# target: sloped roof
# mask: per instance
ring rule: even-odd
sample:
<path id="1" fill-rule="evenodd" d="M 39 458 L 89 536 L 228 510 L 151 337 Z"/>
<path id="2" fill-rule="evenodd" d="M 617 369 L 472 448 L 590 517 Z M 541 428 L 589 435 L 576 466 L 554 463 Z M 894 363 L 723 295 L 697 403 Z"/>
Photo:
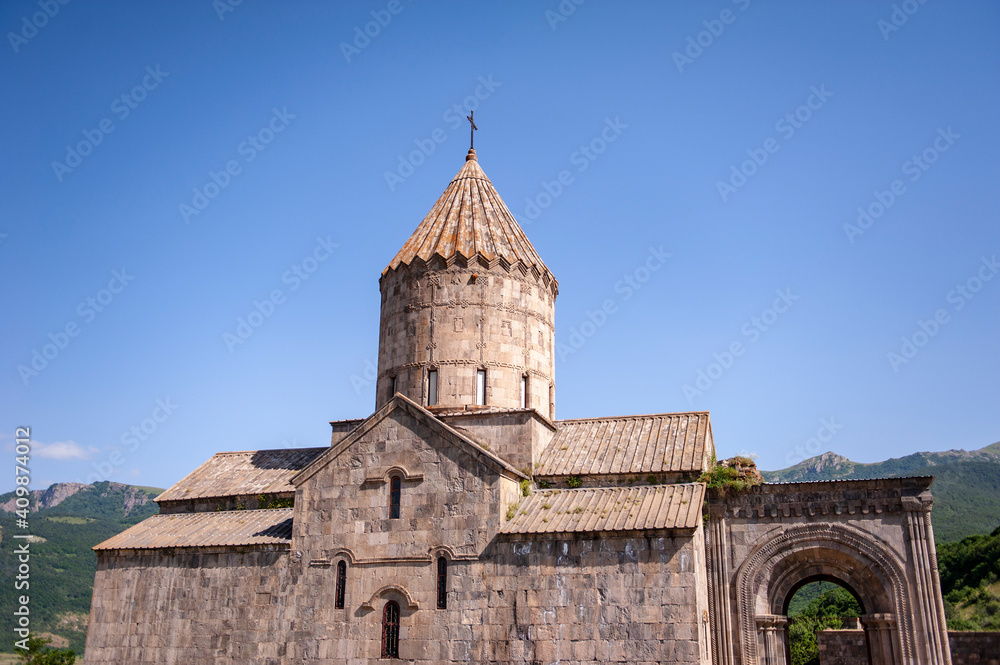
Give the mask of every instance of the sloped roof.
<path id="1" fill-rule="evenodd" d="M 289 545 L 292 534 L 292 508 L 282 509 L 169 514 L 155 515 L 97 545 L 93 549 L 99 551 L 127 549 L 159 549 L 163 548 L 267 545 Z"/>
<path id="2" fill-rule="evenodd" d="M 522 479 L 528 478 L 523 473 L 489 450 L 466 431 L 451 427 L 425 408 L 397 391 L 393 398 L 332 447 L 320 450 L 324 451 L 289 479 L 295 485 L 299 485 L 306 481 L 360 438 L 366 435 L 371 429 L 397 409 L 401 409 L 416 419 L 425 423 L 443 437 L 485 463 L 501 474 Z"/>
<path id="3" fill-rule="evenodd" d="M 713 447 L 709 412 L 687 413 L 663 414 L 556 421 L 557 432 L 542 454 L 537 472 L 541 476 L 582 476 L 676 472 L 700 472 L 705 465 L 706 449 Z"/>
<path id="4" fill-rule="evenodd" d="M 470 149 L 465 163 L 426 216 L 382 273 L 412 264 L 417 258 L 428 263 L 436 254 L 447 261 L 459 255 L 469 260 L 479 255 L 488 262 L 500 260 L 512 266 L 518 264 L 541 275 L 552 275 L 480 166 L 474 150 Z"/>
<path id="5" fill-rule="evenodd" d="M 705 485 L 701 483 L 613 488 L 595 488 L 539 491 L 522 501 L 514 517 L 505 524 L 501 532 L 509 534 L 569 533 L 671 529 L 695 529 L 701 519 Z"/>
<path id="6" fill-rule="evenodd" d="M 157 497 L 155 501 L 160 502 L 232 496 L 294 492 L 296 488 L 289 482 L 292 476 L 329 448 L 314 448 L 265 450 L 217 453 L 196 469 Z"/>

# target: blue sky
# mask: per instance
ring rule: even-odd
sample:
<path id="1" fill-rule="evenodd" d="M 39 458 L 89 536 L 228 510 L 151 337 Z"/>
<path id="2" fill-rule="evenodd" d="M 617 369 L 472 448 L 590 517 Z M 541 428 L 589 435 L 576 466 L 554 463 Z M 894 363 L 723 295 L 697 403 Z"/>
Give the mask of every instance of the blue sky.
<path id="1" fill-rule="evenodd" d="M 375 403 L 370 371 L 377 354 L 380 273 L 464 162 L 469 128 L 458 120 L 475 106 L 479 161 L 561 284 L 557 307 L 557 418 L 710 409 L 720 456 L 751 451 L 770 470 L 829 449 L 863 462 L 924 450 L 975 449 L 1000 440 L 1000 284 L 994 258 L 1000 255 L 997 110 L 1000 99 L 1000 5 L 989 2 L 770 2 L 635 3 L 243 2 L 46 3 L 17 0 L 0 5 L 3 137 L 0 182 L 0 285 L 3 295 L 0 448 L 12 457 L 15 426 L 29 425 L 35 442 L 31 485 L 102 479 L 167 487 L 217 451 L 328 445 L 328 420 L 369 416 Z M 259 325 L 239 339 L 239 320 L 252 318 Z"/>

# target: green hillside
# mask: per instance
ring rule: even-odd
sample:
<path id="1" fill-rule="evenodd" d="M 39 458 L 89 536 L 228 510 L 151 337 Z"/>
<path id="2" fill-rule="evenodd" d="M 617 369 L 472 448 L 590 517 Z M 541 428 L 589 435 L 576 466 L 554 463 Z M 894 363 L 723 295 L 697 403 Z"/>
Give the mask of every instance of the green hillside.
<path id="1" fill-rule="evenodd" d="M 151 499 L 162 491 L 151 488 L 141 489 L 117 483 L 103 482 L 88 486 L 73 486 L 71 495 L 54 505 L 47 504 L 58 485 L 36 495 L 31 505 L 38 509 L 27 516 L 30 526 L 27 530 L 17 527 L 18 515 L 6 511 L 14 493 L 1 495 L 0 527 L 4 540 L 0 562 L 0 570 L 5 580 L 15 580 L 18 564 L 11 535 L 29 533 L 37 538 L 30 545 L 30 590 L 16 590 L 13 584 L 0 585 L 0 607 L 14 608 L 16 596 L 27 593 L 30 598 L 32 630 L 37 633 L 49 633 L 64 638 L 77 654 L 83 653 L 96 561 L 92 546 L 159 511 Z M 12 615 L 8 611 L 0 620 L 0 630 L 6 635 L 13 635 Z M 0 641 L 0 651 L 13 652 L 12 639 Z"/>
<path id="2" fill-rule="evenodd" d="M 974 534 L 990 532 L 1000 525 L 1000 442 L 975 451 L 954 450 L 934 453 L 924 452 L 871 464 L 857 463 L 833 453 L 826 453 L 780 471 L 763 471 L 762 475 L 769 482 L 786 482 L 932 475 L 936 479 L 931 489 L 936 499 L 932 513 L 936 539 L 940 542 L 952 542 Z"/>

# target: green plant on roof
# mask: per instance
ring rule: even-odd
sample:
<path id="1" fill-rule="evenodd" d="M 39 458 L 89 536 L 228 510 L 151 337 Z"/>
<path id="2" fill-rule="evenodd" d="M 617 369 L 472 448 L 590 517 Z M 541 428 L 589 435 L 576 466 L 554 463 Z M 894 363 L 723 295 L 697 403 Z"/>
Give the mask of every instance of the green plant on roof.
<path id="1" fill-rule="evenodd" d="M 509 521 L 515 516 L 517 511 L 519 507 L 519 502 L 509 505 L 506 514 L 506 520 Z"/>
<path id="2" fill-rule="evenodd" d="M 552 507 L 551 504 L 546 502 L 542 504 L 542 509 L 548 510 L 549 509 Z"/>
<path id="3" fill-rule="evenodd" d="M 717 490 L 723 494 L 738 493 L 759 485 L 763 483 L 763 479 L 756 468 L 756 464 L 750 457 L 740 456 L 717 462 L 714 453 L 709 459 L 708 468 L 698 477 L 698 482 L 704 482 L 709 489 Z"/>
<path id="4" fill-rule="evenodd" d="M 583 482 L 579 477 L 575 476 L 570 476 L 567 480 L 567 485 L 571 488 L 578 488 L 582 486 Z"/>
<path id="5" fill-rule="evenodd" d="M 522 497 L 527 497 L 531 494 L 530 487 L 530 482 L 527 478 L 520 481 L 520 489 Z"/>
<path id="6" fill-rule="evenodd" d="M 537 481 L 537 485 L 539 489 L 547 489 L 551 487 L 551 483 L 548 481 L 543 479 Z"/>
<path id="7" fill-rule="evenodd" d="M 651 485 L 655 485 L 659 483 L 655 475 L 651 474 L 647 476 L 646 480 L 647 484 Z"/>
<path id="8" fill-rule="evenodd" d="M 577 514 L 583 513 L 585 509 L 581 506 L 576 507 L 573 512 Z"/>

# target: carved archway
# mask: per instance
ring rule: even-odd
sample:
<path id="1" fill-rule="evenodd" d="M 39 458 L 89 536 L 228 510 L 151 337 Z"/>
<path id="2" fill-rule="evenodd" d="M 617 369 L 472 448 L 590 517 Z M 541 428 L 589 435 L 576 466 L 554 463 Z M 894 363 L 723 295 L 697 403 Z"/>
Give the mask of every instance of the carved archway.
<path id="1" fill-rule="evenodd" d="M 912 657 L 911 618 L 903 565 L 892 551 L 870 534 L 843 525 L 831 524 L 809 524 L 785 530 L 755 546 L 738 570 L 736 579 L 740 642 L 743 664 L 760 664 L 760 648 L 766 649 L 769 662 L 784 662 L 787 618 L 783 616 L 786 600 L 794 587 L 804 579 L 826 576 L 839 581 L 858 592 L 867 613 L 863 618 L 876 662 L 892 665 L 910 662 Z"/>

